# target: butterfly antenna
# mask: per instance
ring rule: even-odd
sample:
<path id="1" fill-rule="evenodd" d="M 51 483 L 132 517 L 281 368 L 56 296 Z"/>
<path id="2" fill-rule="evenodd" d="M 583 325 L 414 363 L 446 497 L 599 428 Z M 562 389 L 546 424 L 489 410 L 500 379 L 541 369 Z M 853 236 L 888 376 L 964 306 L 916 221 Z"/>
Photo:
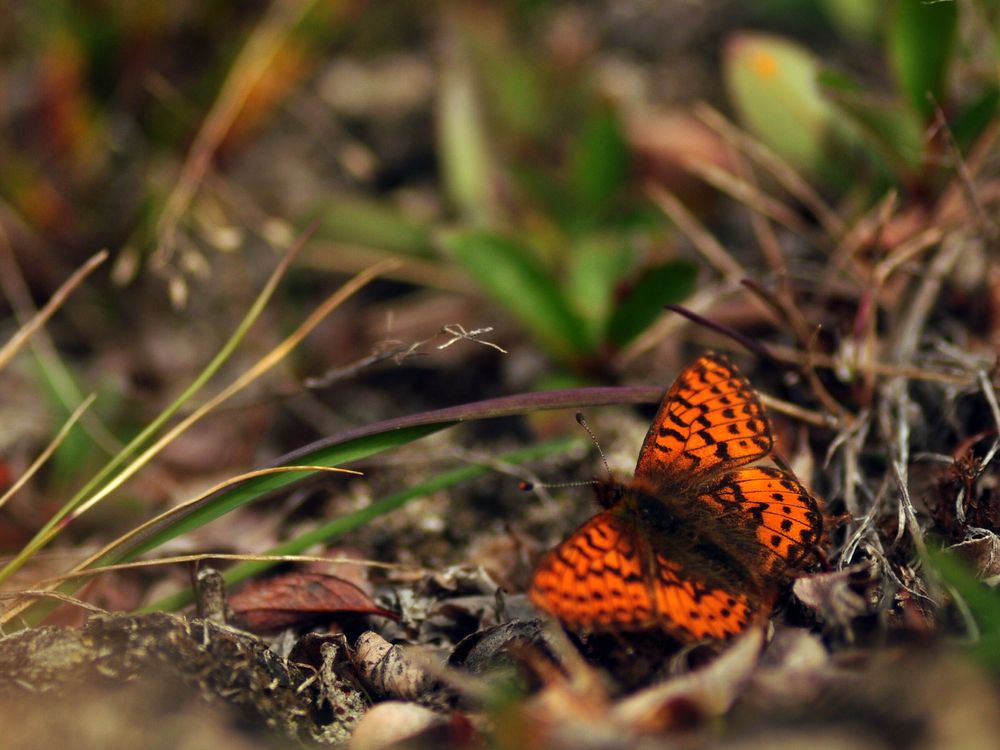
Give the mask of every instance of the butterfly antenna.
<path id="1" fill-rule="evenodd" d="M 613 476 L 604 452 L 595 434 L 589 425 L 584 416 L 581 412 L 577 412 L 575 416 L 578 423 L 588 434 L 596 448 L 601 458 L 607 475 L 609 479 Z"/>
<path id="2" fill-rule="evenodd" d="M 518 484 L 518 490 L 525 492 L 529 492 L 538 489 L 562 488 L 584 486 L 599 484 L 597 480 L 592 480 L 556 483 L 549 483 L 533 482 L 522 480 Z"/>

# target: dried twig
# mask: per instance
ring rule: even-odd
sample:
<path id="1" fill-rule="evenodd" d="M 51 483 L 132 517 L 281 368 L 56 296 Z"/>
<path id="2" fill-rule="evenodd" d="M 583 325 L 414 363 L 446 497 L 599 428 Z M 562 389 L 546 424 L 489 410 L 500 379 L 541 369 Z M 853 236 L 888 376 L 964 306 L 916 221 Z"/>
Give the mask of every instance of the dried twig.
<path id="1" fill-rule="evenodd" d="M 488 333 L 494 330 L 492 326 L 466 331 L 461 324 L 454 323 L 443 326 L 435 336 L 409 343 L 393 340 L 381 342 L 371 354 L 345 366 L 330 370 L 319 377 L 307 378 L 304 382 L 305 387 L 311 389 L 325 388 L 336 382 L 352 377 L 363 370 L 392 358 L 397 365 L 409 358 L 428 355 L 419 349 L 441 335 L 448 335 L 450 339 L 436 347 L 439 351 L 447 348 L 459 341 L 469 341 L 486 346 L 504 354 L 509 353 L 497 344 L 480 338 L 481 334 Z"/>
<path id="2" fill-rule="evenodd" d="M 706 124 L 764 168 L 792 195 L 811 210 L 830 237 L 840 238 L 846 230 L 845 224 L 835 212 L 800 174 L 765 144 L 734 125 L 717 110 L 705 103 L 699 103 L 694 110 L 696 117 Z"/>
<path id="3" fill-rule="evenodd" d="M 647 193 L 650 197 L 692 243 L 694 247 L 722 276 L 730 278 L 742 278 L 749 275 L 745 270 L 710 232 L 682 203 L 675 194 L 658 184 L 652 183 L 647 185 Z"/>

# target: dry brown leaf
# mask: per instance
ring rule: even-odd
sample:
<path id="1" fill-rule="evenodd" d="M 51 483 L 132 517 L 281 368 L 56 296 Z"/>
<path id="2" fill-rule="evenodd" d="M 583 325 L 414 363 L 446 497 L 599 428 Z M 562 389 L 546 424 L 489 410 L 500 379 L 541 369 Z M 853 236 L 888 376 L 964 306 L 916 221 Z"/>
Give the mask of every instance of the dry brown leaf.
<path id="1" fill-rule="evenodd" d="M 877 565 L 873 562 L 863 562 L 841 570 L 803 576 L 795 580 L 793 591 L 796 597 L 829 624 L 842 627 L 848 625 L 854 618 L 870 613 L 872 609 L 870 594 L 877 580 Z"/>
<path id="2" fill-rule="evenodd" d="M 398 614 L 380 607 L 366 594 L 354 584 L 336 577 L 315 573 L 293 572 L 250 584 L 231 596 L 229 602 L 238 624 L 247 630 L 271 630 L 317 619 L 317 615 L 368 614 L 398 619 Z"/>

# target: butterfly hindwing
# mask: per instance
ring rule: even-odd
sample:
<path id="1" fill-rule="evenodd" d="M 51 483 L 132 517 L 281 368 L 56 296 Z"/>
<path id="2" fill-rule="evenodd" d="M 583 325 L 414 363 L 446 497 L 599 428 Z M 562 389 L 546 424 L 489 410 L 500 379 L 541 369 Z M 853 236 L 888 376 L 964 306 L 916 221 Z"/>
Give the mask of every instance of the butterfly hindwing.
<path id="1" fill-rule="evenodd" d="M 574 628 L 594 631 L 615 630 L 632 630 L 655 626 L 683 640 L 728 637 L 743 631 L 755 609 L 746 595 L 701 580 L 695 571 L 685 567 L 661 551 L 652 552 L 646 540 L 620 511 L 610 510 L 601 513 L 588 521 L 544 558 L 536 570 L 530 593 L 535 604 Z"/>
<path id="2" fill-rule="evenodd" d="M 769 467 L 749 467 L 726 475 L 712 488 L 701 496 L 702 501 L 728 506 L 736 513 L 741 525 L 750 527 L 769 560 L 767 573 L 777 573 L 798 567 L 820 542 L 823 532 L 823 517 L 818 503 L 792 475 L 780 469 Z"/>
<path id="3" fill-rule="evenodd" d="M 660 552 L 655 555 L 656 573 L 654 580 L 654 601 L 660 626 L 685 640 L 712 638 L 723 639 L 739 633 L 748 625 L 754 613 L 753 605 L 746 595 L 709 584 L 694 577 L 690 571 Z"/>

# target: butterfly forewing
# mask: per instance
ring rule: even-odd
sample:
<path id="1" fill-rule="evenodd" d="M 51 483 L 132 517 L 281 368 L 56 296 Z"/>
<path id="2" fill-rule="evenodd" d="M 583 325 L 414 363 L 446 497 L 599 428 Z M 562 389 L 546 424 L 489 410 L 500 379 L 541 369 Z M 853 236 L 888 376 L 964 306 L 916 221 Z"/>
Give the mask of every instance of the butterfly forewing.
<path id="1" fill-rule="evenodd" d="M 640 551 L 640 539 L 634 527 L 614 511 L 606 511 L 595 516 L 544 557 L 535 572 L 530 592 L 531 601 L 573 627 L 597 629 L 621 628 L 634 629 L 654 624 L 655 619 Z"/>
<path id="2" fill-rule="evenodd" d="M 762 458 L 772 450 L 773 442 L 762 404 L 751 385 L 725 357 L 711 353 L 703 356 L 680 374 L 664 398 L 640 450 L 635 476 L 656 486 L 669 485 L 671 481 L 690 481 L 702 476 L 724 472 Z"/>

